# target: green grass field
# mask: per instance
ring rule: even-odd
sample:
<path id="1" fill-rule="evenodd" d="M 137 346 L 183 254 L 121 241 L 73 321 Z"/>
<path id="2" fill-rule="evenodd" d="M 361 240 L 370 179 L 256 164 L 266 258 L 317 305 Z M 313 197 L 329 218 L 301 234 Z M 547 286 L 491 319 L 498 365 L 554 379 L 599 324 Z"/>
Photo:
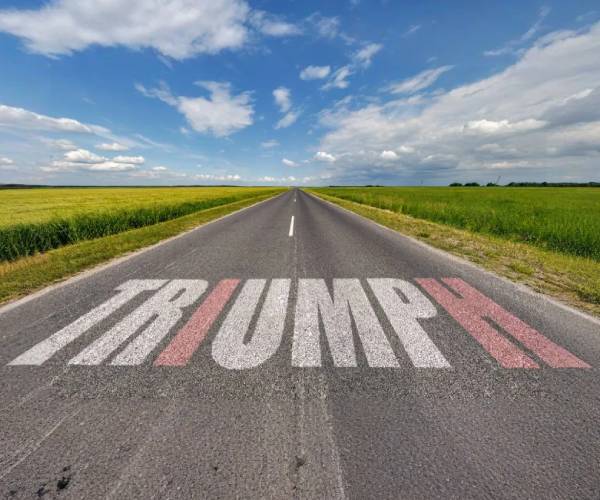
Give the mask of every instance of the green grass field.
<path id="1" fill-rule="evenodd" d="M 0 261 L 10 261 L 78 242 L 99 238 L 168 221 L 200 211 L 268 194 L 275 194 L 282 189 L 231 187 L 184 187 L 178 188 L 55 188 L 0 190 Z"/>
<path id="2" fill-rule="evenodd" d="M 485 188 L 376 187 L 372 188 L 326 188 L 314 190 L 330 196 L 467 230 L 472 232 L 492 235 L 518 242 L 528 243 L 548 250 L 600 261 L 600 189 L 590 188 Z"/>

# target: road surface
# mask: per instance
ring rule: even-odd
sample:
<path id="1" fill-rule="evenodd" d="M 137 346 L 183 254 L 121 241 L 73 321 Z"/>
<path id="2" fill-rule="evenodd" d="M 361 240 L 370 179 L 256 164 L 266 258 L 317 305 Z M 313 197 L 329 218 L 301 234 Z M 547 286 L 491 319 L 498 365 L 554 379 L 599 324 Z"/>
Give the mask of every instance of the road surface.
<path id="1" fill-rule="evenodd" d="M 600 323 L 298 190 L 290 191 L 0 312 L 0 496 L 10 498 L 434 498 L 598 498 L 600 487 Z"/>

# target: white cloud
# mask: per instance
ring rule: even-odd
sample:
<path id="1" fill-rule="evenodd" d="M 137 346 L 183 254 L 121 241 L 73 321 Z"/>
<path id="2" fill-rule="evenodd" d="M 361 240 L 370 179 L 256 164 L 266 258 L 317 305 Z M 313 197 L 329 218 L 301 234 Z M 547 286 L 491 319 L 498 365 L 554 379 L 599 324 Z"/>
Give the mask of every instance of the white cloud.
<path id="1" fill-rule="evenodd" d="M 141 179 L 161 179 L 166 176 L 170 177 L 183 178 L 187 177 L 187 174 L 178 172 L 167 172 L 168 169 L 162 170 L 158 167 L 148 170 L 137 170 L 129 171 L 128 176 L 132 178 Z"/>
<path id="2" fill-rule="evenodd" d="M 287 22 L 280 18 L 263 11 L 254 11 L 249 17 L 250 24 L 262 33 L 269 36 L 278 37 L 300 35 L 303 31 L 297 26 Z"/>
<path id="3" fill-rule="evenodd" d="M 437 79 L 443 74 L 453 68 L 453 66 L 446 65 L 438 68 L 426 70 L 410 78 L 391 85 L 387 88 L 391 93 L 398 94 L 412 94 L 429 87 L 434 84 Z"/>
<path id="4" fill-rule="evenodd" d="M 276 140 L 272 139 L 261 143 L 261 147 L 265 149 L 269 149 L 274 148 L 279 146 L 279 142 Z"/>
<path id="5" fill-rule="evenodd" d="M 278 87 L 273 92 L 275 102 L 281 113 L 286 113 L 278 122 L 275 126 L 276 129 L 286 128 L 295 123 L 300 115 L 300 110 L 292 110 L 291 92 L 288 88 L 282 87 Z"/>
<path id="6" fill-rule="evenodd" d="M 333 155 L 329 153 L 323 151 L 319 151 L 315 154 L 314 158 L 315 160 L 325 162 L 332 163 L 336 161 L 336 157 Z"/>
<path id="7" fill-rule="evenodd" d="M 30 130 L 61 132 L 68 132 L 90 134 L 97 134 L 101 135 L 109 133 L 108 129 L 95 125 L 89 125 L 70 118 L 55 118 L 40 114 L 20 108 L 12 107 L 4 105 L 0 105 L 0 127 Z"/>
<path id="8" fill-rule="evenodd" d="M 537 19 L 525 33 L 516 39 L 511 40 L 501 47 L 497 49 L 484 51 L 484 56 L 499 56 L 509 54 L 517 54 L 520 52 L 522 45 L 530 40 L 541 30 L 543 22 L 550 12 L 550 8 L 546 6 L 542 6 L 539 11 Z"/>
<path id="9" fill-rule="evenodd" d="M 0 171 L 9 172 L 17 172 L 18 170 L 17 166 L 16 166 L 14 161 L 12 159 L 5 157 L 0 157 Z"/>
<path id="10" fill-rule="evenodd" d="M 85 163 L 98 163 L 102 162 L 107 159 L 84 149 L 76 149 L 78 150 L 68 151 L 64 156 L 65 160 L 70 162 Z"/>
<path id="11" fill-rule="evenodd" d="M 340 22 L 338 17 L 329 17 L 323 16 L 319 13 L 315 13 L 310 16 L 307 19 L 308 24 L 312 26 L 320 37 L 334 39 L 340 34 Z"/>
<path id="12" fill-rule="evenodd" d="M 65 139 L 61 139 L 53 140 L 55 139 L 41 138 L 42 142 L 53 148 L 65 151 L 68 151 L 78 149 L 76 145 L 72 141 Z"/>
<path id="13" fill-rule="evenodd" d="M 247 91 L 237 95 L 231 95 L 231 87 L 230 83 L 207 81 L 201 81 L 195 83 L 209 92 L 210 97 L 196 97 L 174 96 L 166 85 L 162 83 L 159 88 L 149 89 L 140 84 L 136 84 L 136 89 L 147 97 L 154 97 L 176 108 L 186 119 L 190 127 L 200 133 L 211 134 L 217 137 L 224 137 L 253 124 L 253 115 L 254 111 L 251 101 L 250 95 Z"/>
<path id="14" fill-rule="evenodd" d="M 398 157 L 397 153 L 391 150 L 386 150 L 382 152 L 381 151 L 380 157 L 385 160 L 394 160 L 398 159 Z"/>
<path id="15" fill-rule="evenodd" d="M 297 167 L 299 164 L 297 162 L 287 159 L 288 158 L 283 158 L 282 161 L 283 164 L 288 167 Z"/>
<path id="16" fill-rule="evenodd" d="M 274 184 L 289 184 L 291 183 L 296 184 L 301 183 L 306 185 L 306 184 L 317 181 L 321 182 L 331 178 L 328 174 L 305 176 L 301 178 L 298 178 L 294 176 L 285 176 L 281 177 L 265 176 L 258 178 L 255 182 Z"/>
<path id="17" fill-rule="evenodd" d="M 349 87 L 350 83 L 347 79 L 351 76 L 358 70 L 367 68 L 371 65 L 372 59 L 383 47 L 383 45 L 374 43 L 369 43 L 354 53 L 352 55 L 350 63 L 339 68 L 331 74 L 329 80 L 321 87 L 323 90 L 340 89 L 345 89 Z"/>
<path id="18" fill-rule="evenodd" d="M 521 132 L 538 129 L 543 127 L 547 124 L 545 121 L 533 119 L 527 119 L 516 122 L 511 122 L 507 120 L 494 121 L 485 119 L 466 122 L 463 130 L 468 133 L 483 134 L 491 135 L 517 132 Z"/>
<path id="19" fill-rule="evenodd" d="M 437 179 L 489 181 L 485 169 L 502 167 L 506 178 L 513 180 L 541 179 L 546 180 L 560 180 L 566 178 L 587 180 L 596 176 L 600 153 L 600 80 L 600 22 L 582 31 L 552 33 L 537 41 L 513 64 L 489 77 L 442 92 L 408 96 L 394 96 L 386 101 L 366 98 L 362 107 L 354 102 L 345 102 L 320 114 L 321 124 L 329 129 L 320 141 L 319 148 L 337 158 L 325 171 L 340 182 L 365 182 L 381 180 L 387 182 L 414 182 L 426 177 L 431 183 Z M 417 79 L 399 89 L 404 93 L 409 94 L 431 83 L 430 76 Z M 382 151 L 393 151 L 398 157 L 393 163 L 382 158 Z"/>
<path id="20" fill-rule="evenodd" d="M 520 41 L 527 41 L 533 38 L 540 30 L 543 22 L 550 12 L 551 8 L 547 6 L 540 7 L 538 17 L 535 23 L 530 27 L 528 31 L 521 36 Z"/>
<path id="21" fill-rule="evenodd" d="M 273 92 L 274 99 L 276 104 L 281 112 L 285 113 L 290 110 L 291 106 L 291 93 L 289 89 L 284 87 L 277 87 Z"/>
<path id="22" fill-rule="evenodd" d="M 487 50 L 483 52 L 484 55 L 489 57 L 493 57 L 505 55 L 510 54 L 515 52 L 515 49 L 510 45 L 506 45 L 508 46 L 504 46 L 497 49 Z"/>
<path id="23" fill-rule="evenodd" d="M 419 24 L 415 24 L 417 25 L 412 25 L 404 32 L 402 36 L 405 38 L 410 36 L 414 34 L 419 30 L 420 30 L 422 26 Z"/>
<path id="24" fill-rule="evenodd" d="M 335 88 L 340 89 L 344 89 L 349 86 L 348 77 L 352 75 L 353 71 L 349 65 L 347 65 L 340 68 L 334 72 L 330 81 L 325 84 L 322 88 L 325 90 L 327 90 Z"/>
<path id="25" fill-rule="evenodd" d="M 296 177 L 292 176 L 282 177 L 264 176 L 257 179 L 258 182 L 262 182 L 272 184 L 283 184 L 292 183 L 297 181 Z"/>
<path id="26" fill-rule="evenodd" d="M 117 156 L 112 159 L 114 162 L 131 164 L 138 165 L 145 163 L 145 158 L 142 156 Z"/>
<path id="27" fill-rule="evenodd" d="M 197 174 L 192 177 L 199 180 L 220 181 L 240 181 L 242 177 L 238 174 L 227 174 L 223 175 L 213 174 Z"/>
<path id="28" fill-rule="evenodd" d="M 114 162 L 109 160 L 97 163 L 81 163 L 58 160 L 53 162 L 48 166 L 41 167 L 42 171 L 51 173 L 80 171 L 101 172 L 124 172 L 136 169 L 136 165 Z"/>
<path id="29" fill-rule="evenodd" d="M 291 111 L 287 113 L 286 113 L 283 118 L 280 119 L 275 126 L 275 129 L 287 128 L 296 122 L 300 114 L 298 111 Z"/>
<path id="30" fill-rule="evenodd" d="M 375 43 L 371 43 L 356 52 L 353 57 L 355 63 L 364 68 L 370 67 L 373 58 L 383 47 L 383 45 Z"/>
<path id="31" fill-rule="evenodd" d="M 108 172 L 121 172 L 133 170 L 136 168 L 136 165 L 119 162 L 109 161 L 99 163 L 90 165 L 84 169 L 91 171 Z"/>
<path id="32" fill-rule="evenodd" d="M 129 141 L 128 145 L 132 146 L 146 147 L 150 147 L 154 148 L 161 149 L 168 152 L 172 152 L 174 148 L 173 146 L 167 143 L 164 143 L 153 140 L 139 133 L 135 133 L 134 137 L 141 142 L 138 143 Z"/>
<path id="33" fill-rule="evenodd" d="M 324 79 L 330 74 L 331 70 L 331 66 L 311 66 L 313 65 L 305 67 L 301 72 L 299 77 L 303 80 L 307 80 Z"/>
<path id="34" fill-rule="evenodd" d="M 111 159 L 97 155 L 87 150 L 81 148 L 64 153 L 63 159 L 54 161 L 48 166 L 40 167 L 43 172 L 66 172 L 79 171 L 102 172 L 121 172 L 135 170 L 137 166 L 143 164 L 145 160 L 142 156 L 131 157 L 125 156 L 118 156 Z"/>
<path id="35" fill-rule="evenodd" d="M 125 151 L 129 149 L 129 147 L 125 145 L 115 142 L 111 143 L 104 143 L 96 145 L 95 148 L 102 151 L 111 151 L 116 152 Z"/>
<path id="36" fill-rule="evenodd" d="M 158 166 L 154 167 L 150 170 L 157 172 L 161 172 L 168 171 L 168 168 L 164 166 Z"/>
<path id="37" fill-rule="evenodd" d="M 271 36 L 284 36 L 298 34 L 298 28 L 276 17 L 261 11 L 252 11 L 244 0 L 163 0 L 151 2 L 144 0 L 129 0 L 125 2 L 110 0 L 51 0 L 37 9 L 10 9 L 0 10 L 0 31 L 20 37 L 30 51 L 50 56 L 64 55 L 83 50 L 92 45 L 109 47 L 122 46 L 135 50 L 150 48 L 165 56 L 175 59 L 184 59 L 200 54 L 214 54 L 227 49 L 239 49 L 249 41 L 252 27 L 263 34 Z"/>

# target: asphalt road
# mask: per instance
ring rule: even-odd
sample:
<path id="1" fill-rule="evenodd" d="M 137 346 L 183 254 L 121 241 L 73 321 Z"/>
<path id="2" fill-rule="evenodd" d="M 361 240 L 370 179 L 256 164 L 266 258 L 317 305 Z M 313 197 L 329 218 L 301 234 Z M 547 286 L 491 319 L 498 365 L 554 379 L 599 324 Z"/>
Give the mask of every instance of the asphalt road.
<path id="1" fill-rule="evenodd" d="M 13 498 L 520 498 L 598 498 L 600 494 L 600 323 L 295 189 L 100 271 L 0 311 L 0 497 Z"/>

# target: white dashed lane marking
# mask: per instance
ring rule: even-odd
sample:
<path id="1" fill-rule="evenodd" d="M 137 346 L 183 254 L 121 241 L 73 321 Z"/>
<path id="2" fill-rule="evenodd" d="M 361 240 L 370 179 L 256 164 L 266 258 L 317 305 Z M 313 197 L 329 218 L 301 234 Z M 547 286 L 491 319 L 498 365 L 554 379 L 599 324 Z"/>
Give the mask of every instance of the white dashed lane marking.
<path id="1" fill-rule="evenodd" d="M 294 233 L 294 222 L 295 218 L 293 215 L 291 218 L 289 232 L 289 237 L 293 237 Z"/>

